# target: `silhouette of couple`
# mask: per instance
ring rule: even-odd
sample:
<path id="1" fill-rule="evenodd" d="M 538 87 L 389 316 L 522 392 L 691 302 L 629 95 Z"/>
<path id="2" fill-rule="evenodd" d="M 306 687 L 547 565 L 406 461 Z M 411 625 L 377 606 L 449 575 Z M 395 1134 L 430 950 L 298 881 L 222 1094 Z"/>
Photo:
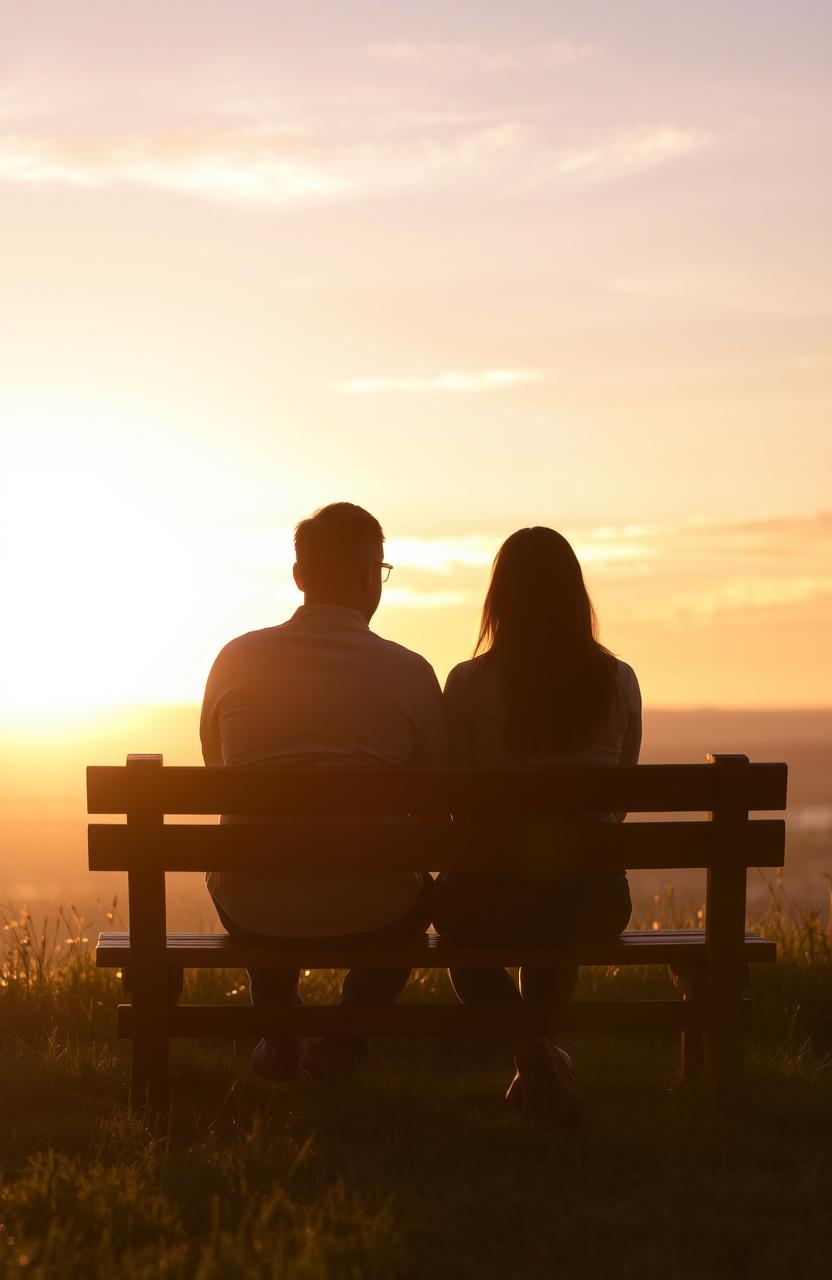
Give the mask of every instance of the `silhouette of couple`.
<path id="1" fill-rule="evenodd" d="M 598 642 L 596 619 L 573 548 L 560 534 L 544 526 L 517 530 L 496 555 L 474 657 L 451 670 L 443 696 L 432 667 L 423 657 L 374 633 L 368 628 L 392 567 L 384 562 L 383 532 L 378 520 L 357 505 L 336 502 L 297 525 L 293 578 L 305 601 L 284 624 L 239 636 L 221 650 L 208 677 L 200 724 L 204 761 L 211 765 L 493 766 L 527 762 L 625 764 L 637 762 L 641 736 L 641 699 L 636 674 Z M 612 939 L 625 928 L 632 909 L 625 873 L 443 873 L 435 882 L 427 872 L 351 876 L 208 874 L 206 883 L 228 933 L 271 944 L 293 939 L 409 942 L 431 924 L 449 940 L 484 941 L 497 929 L 504 939 L 543 943 Z M 556 1006 L 572 997 L 577 968 L 523 968 L 519 988 L 505 969 L 452 969 L 455 992 L 464 1003 L 495 1004 L 524 1000 Z M 360 1040 L 330 1039 L 305 1047 L 292 1039 L 261 1040 L 254 1052 L 253 1070 L 267 1077 L 289 1079 L 302 1070 L 323 1077 L 350 1072 L 367 1048 Z M 566 1053 L 544 1037 L 523 1037 L 511 1042 L 518 1071 L 506 1095 L 511 1104 L 522 1105 L 520 1074 L 552 1093 L 553 1111 L 567 1117 L 581 1105 Z M 346 973 L 341 1004 L 393 1003 L 408 979 L 408 969 L 355 969 Z M 268 1006 L 299 1002 L 297 969 L 250 970 L 251 1002 Z M 598 814 L 598 820 L 615 821 L 625 815 Z"/>

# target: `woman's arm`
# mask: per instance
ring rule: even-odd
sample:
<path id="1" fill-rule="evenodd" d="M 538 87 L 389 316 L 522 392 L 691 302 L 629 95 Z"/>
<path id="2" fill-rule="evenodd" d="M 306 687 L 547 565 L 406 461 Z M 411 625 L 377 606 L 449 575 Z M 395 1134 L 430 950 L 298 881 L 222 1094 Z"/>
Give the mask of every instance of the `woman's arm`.
<path id="1" fill-rule="evenodd" d="M 628 725 L 623 739 L 620 761 L 621 765 L 634 765 L 638 763 L 642 738 L 642 719 L 641 706 L 640 703 Z"/>
<path id="2" fill-rule="evenodd" d="M 469 736 L 465 713 L 465 679 L 459 667 L 455 667 L 450 673 L 446 681 L 444 696 L 450 742 L 451 764 L 457 767 L 470 767 L 472 763 L 472 756 Z"/>
<path id="3" fill-rule="evenodd" d="M 642 738 L 642 702 L 639 684 L 634 672 L 628 666 L 627 670 L 629 674 L 626 690 L 626 698 L 628 713 L 628 719 L 622 743 L 619 761 L 620 765 L 634 765 L 638 763 Z M 626 816 L 626 812 L 615 813 L 616 820 L 622 822 Z"/>

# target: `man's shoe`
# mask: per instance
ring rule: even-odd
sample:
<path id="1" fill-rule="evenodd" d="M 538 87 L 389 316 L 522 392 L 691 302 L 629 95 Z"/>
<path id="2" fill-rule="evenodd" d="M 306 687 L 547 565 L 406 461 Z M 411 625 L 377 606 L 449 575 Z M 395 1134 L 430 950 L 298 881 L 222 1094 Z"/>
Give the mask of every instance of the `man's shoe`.
<path id="1" fill-rule="evenodd" d="M 251 1062 L 253 1072 L 260 1077 L 275 1080 L 289 1080 L 297 1078 L 300 1073 L 299 1060 L 305 1048 L 305 1041 L 300 1039 L 283 1038 L 275 1040 L 262 1039 L 254 1049 Z"/>

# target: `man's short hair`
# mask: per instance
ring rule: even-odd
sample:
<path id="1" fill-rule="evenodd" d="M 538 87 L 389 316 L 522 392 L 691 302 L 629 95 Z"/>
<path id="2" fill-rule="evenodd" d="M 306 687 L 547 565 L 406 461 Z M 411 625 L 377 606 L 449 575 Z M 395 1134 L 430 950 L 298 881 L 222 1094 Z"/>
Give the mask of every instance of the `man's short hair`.
<path id="1" fill-rule="evenodd" d="M 362 507 L 349 503 L 341 502 L 327 505 L 296 525 L 294 541 L 296 560 L 306 588 L 329 586 L 366 562 L 373 547 L 384 540 L 383 530 L 377 519 Z"/>

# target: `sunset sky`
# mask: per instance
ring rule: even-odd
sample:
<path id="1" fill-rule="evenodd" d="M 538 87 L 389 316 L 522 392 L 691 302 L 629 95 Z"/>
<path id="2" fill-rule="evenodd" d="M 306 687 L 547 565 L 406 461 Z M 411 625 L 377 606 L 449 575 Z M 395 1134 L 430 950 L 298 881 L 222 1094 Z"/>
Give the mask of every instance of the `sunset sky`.
<path id="1" fill-rule="evenodd" d="M 647 702 L 659 706 L 807 706 L 832 704 L 832 426 L 832 292 L 830 140 L 832 5 L 817 2 L 584 3 L 222 0 L 130 3 L 0 0 L 0 533 L 5 621 L 0 638 L 0 729 L 125 703 L 197 702 L 213 655 L 235 633 L 283 620 L 298 601 L 291 577 L 291 525 L 329 500 L 356 500 L 380 517 L 395 567 L 376 628 L 426 654 L 441 675 L 470 652 L 489 565 L 502 539 L 520 524 L 550 524 L 573 538 L 600 614 L 603 640 L 638 669 Z"/>

